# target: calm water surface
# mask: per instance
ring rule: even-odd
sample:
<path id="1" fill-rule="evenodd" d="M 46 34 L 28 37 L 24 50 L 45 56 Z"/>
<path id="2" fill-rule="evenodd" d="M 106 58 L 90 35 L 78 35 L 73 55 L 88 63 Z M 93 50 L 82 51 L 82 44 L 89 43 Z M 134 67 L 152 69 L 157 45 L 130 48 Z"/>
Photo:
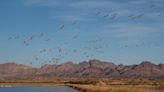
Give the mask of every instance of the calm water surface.
<path id="1" fill-rule="evenodd" d="M 69 87 L 61 86 L 57 86 L 43 87 L 33 87 L 27 86 L 29 87 L 0 87 L 0 92 L 79 92 Z"/>

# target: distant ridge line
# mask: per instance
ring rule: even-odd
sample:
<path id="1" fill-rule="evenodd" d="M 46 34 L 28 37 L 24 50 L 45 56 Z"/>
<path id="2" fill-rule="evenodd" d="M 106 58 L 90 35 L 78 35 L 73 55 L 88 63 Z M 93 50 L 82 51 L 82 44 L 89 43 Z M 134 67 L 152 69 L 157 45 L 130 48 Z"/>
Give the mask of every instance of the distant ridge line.
<path id="1" fill-rule="evenodd" d="M 149 62 L 151 61 L 144 61 L 140 64 L 128 65 L 119 64 L 121 65 L 115 65 L 114 63 L 102 61 L 94 59 L 93 60 L 85 61 L 78 63 L 80 64 L 75 64 L 72 62 L 68 62 L 61 64 L 55 65 L 57 64 L 46 64 L 38 68 L 33 67 L 21 64 L 12 63 L 8 63 L 0 64 L 0 80 L 25 79 L 51 79 L 59 77 L 60 78 L 98 78 L 117 79 L 149 79 L 153 80 L 158 79 L 164 79 L 164 64 L 157 64 L 159 65 Z"/>

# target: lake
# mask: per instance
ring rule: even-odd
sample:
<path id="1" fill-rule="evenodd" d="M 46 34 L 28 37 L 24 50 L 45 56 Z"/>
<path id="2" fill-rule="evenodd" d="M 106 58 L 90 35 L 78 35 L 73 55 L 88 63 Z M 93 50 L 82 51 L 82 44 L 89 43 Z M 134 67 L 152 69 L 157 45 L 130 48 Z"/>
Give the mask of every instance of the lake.
<path id="1" fill-rule="evenodd" d="M 24 87 L 0 87 L 0 92 L 79 92 L 74 89 L 69 87 L 61 86 L 55 86 L 41 87 L 40 86 L 36 87 L 26 86 L 27 87 L 22 86 Z"/>

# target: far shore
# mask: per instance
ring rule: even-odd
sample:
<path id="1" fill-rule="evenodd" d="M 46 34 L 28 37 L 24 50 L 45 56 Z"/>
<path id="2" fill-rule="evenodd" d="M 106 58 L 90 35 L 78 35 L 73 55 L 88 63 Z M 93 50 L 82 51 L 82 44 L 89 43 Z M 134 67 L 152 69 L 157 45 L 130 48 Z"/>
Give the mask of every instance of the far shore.
<path id="1" fill-rule="evenodd" d="M 81 92 L 153 92 L 151 91 L 156 92 L 154 91 L 160 92 L 164 92 L 164 80 L 158 80 L 154 81 L 148 80 L 97 80 L 93 81 L 85 80 L 78 81 L 73 80 L 75 81 L 46 81 L 48 82 L 38 81 L 39 82 L 35 81 L 36 82 L 30 81 L 26 81 L 22 82 L 16 81 L 12 81 L 0 82 L 0 87 L 9 87 L 26 86 L 63 86 L 70 87 L 77 90 Z"/>
<path id="2" fill-rule="evenodd" d="M 5 87 L 18 86 L 65 86 L 65 84 L 63 83 L 39 83 L 33 82 L 27 83 L 23 83 L 19 82 L 21 83 L 0 83 L 0 87 Z"/>

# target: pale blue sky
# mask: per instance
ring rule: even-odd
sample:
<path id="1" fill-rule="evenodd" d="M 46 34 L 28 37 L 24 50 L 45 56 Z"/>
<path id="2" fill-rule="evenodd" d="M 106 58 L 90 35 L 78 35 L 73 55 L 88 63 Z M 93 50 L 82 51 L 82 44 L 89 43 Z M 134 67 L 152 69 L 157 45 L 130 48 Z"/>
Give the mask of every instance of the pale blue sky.
<path id="1" fill-rule="evenodd" d="M 164 0 L 0 0 L 0 63 L 10 62 L 14 62 L 24 64 L 30 64 L 31 61 L 34 66 L 39 66 L 46 63 L 53 63 L 58 60 L 61 63 L 68 61 L 72 61 L 76 63 L 86 60 L 94 59 L 98 59 L 116 63 L 117 64 L 123 63 L 124 64 L 134 64 L 139 63 L 145 60 L 151 61 L 155 63 L 164 63 L 164 20 Z M 62 28 L 63 24 L 65 26 Z"/>

